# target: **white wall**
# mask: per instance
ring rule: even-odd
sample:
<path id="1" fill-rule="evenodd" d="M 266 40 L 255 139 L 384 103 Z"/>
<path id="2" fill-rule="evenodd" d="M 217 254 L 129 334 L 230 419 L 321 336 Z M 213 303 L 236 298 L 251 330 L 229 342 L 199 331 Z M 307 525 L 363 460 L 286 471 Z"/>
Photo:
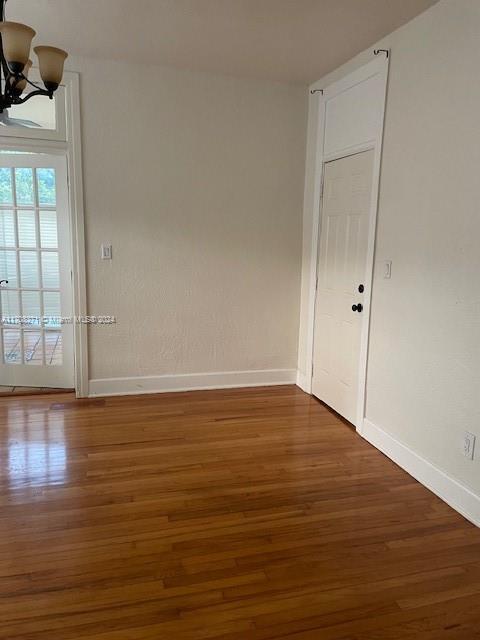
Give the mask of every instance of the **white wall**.
<path id="1" fill-rule="evenodd" d="M 265 82 L 97 60 L 71 59 L 68 67 L 81 73 L 84 180 L 86 210 L 88 313 L 116 315 L 118 322 L 113 327 L 90 328 L 90 379 L 269 369 L 296 369 L 298 332 L 301 249 L 301 229 L 307 102 L 305 88 Z M 100 261 L 100 243 L 113 244 L 113 262 Z"/>
<path id="2" fill-rule="evenodd" d="M 391 57 L 380 193 L 367 391 L 366 418 L 427 460 L 480 495 L 480 179 L 480 85 L 479 81 L 480 43 L 480 4 L 475 0 L 444 0 L 376 45 L 391 49 Z M 308 301 L 311 228 L 311 197 L 314 179 L 307 164 L 299 369 L 305 376 L 305 323 Z M 467 461 L 461 454 L 461 439 L 466 428 L 479 438 L 476 461 Z M 372 58 L 372 48 L 321 81 L 325 86 Z M 382 279 L 382 262 L 393 260 L 392 280 Z M 311 114 L 309 136 L 310 157 L 316 132 Z"/>

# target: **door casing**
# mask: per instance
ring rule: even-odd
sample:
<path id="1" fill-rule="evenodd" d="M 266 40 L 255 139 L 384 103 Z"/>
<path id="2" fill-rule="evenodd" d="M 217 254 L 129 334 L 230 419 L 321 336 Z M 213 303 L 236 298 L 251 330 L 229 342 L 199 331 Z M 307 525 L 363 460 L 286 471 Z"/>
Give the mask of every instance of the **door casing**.
<path id="1" fill-rule="evenodd" d="M 324 163 L 369 150 L 374 150 L 373 173 L 366 268 L 365 275 L 364 318 L 360 345 L 357 410 L 354 425 L 361 434 L 365 412 L 368 348 L 376 230 L 385 109 L 389 63 L 389 56 L 382 52 L 370 62 L 323 89 L 319 82 L 310 86 L 312 101 L 316 102 L 317 136 L 313 164 L 314 187 L 312 201 L 313 213 L 312 217 L 313 223 L 310 253 L 310 269 L 306 329 L 306 379 L 302 387 L 308 394 L 312 392 L 314 338 L 315 312 L 323 189 Z M 340 102 L 352 89 L 352 106 L 365 113 L 365 118 L 349 118 L 343 105 L 332 118 L 336 102 Z M 336 131 L 340 142 L 334 143 Z"/>
<path id="2" fill-rule="evenodd" d="M 86 272 L 85 241 L 84 204 L 81 140 L 80 95 L 79 73 L 65 71 L 62 84 L 65 88 L 65 105 L 66 121 L 65 140 L 59 140 L 57 136 L 49 136 L 47 131 L 44 138 L 29 139 L 26 135 L 18 137 L 0 134 L 0 149 L 66 156 L 69 191 L 70 237 L 72 268 L 73 314 L 77 317 L 87 316 Z M 77 397 L 88 397 L 88 340 L 87 325 L 83 323 L 75 323 L 73 329 L 74 338 L 75 388 Z"/>
<path id="3" fill-rule="evenodd" d="M 1 167 L 15 168 L 26 167 L 34 169 L 45 167 L 51 167 L 55 170 L 56 192 L 56 207 L 58 223 L 58 246 L 60 262 L 61 317 L 69 317 L 73 316 L 72 302 L 72 281 L 71 277 L 72 267 L 70 239 L 70 223 L 71 219 L 68 198 L 68 187 L 66 159 L 59 155 L 47 154 L 2 154 Z M 74 382 L 75 366 L 73 354 L 73 323 L 66 323 L 61 327 L 63 350 L 61 366 L 49 367 L 45 365 L 41 367 L 35 366 L 15 365 L 0 365 L 0 370 L 11 373 L 12 378 L 7 381 L 7 386 L 72 388 Z M 40 238 L 37 238 L 37 250 L 46 251 L 46 249 L 41 249 Z M 17 273 L 18 282 L 17 287 L 22 288 L 20 273 Z M 17 211 L 23 207 L 15 202 L 12 207 L 17 207 Z M 27 205 L 27 210 L 36 211 Z M 35 202 L 37 209 L 42 207 Z M 22 251 L 31 251 L 28 247 Z M 35 326 L 30 328 L 35 331 Z"/>

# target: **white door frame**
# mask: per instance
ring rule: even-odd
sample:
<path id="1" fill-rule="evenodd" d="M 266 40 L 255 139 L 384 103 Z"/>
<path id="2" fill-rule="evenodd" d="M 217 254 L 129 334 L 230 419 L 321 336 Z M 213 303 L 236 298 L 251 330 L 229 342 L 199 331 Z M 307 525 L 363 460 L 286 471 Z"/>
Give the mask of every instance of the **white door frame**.
<path id="1" fill-rule="evenodd" d="M 0 148 L 4 149 L 66 156 L 67 164 L 69 195 L 70 237 L 72 267 L 73 315 L 77 318 L 87 316 L 86 275 L 83 184 L 80 117 L 80 98 L 79 73 L 65 72 L 62 82 L 66 90 L 66 134 L 64 140 L 59 140 L 57 132 L 52 135 L 47 131 L 42 139 L 29 139 L 27 131 L 20 137 L 0 134 Z M 88 359 L 87 328 L 86 324 L 74 322 L 73 327 L 75 375 L 75 388 L 77 397 L 88 397 Z"/>
<path id="2" fill-rule="evenodd" d="M 312 390 L 314 342 L 315 310 L 321 225 L 324 170 L 324 163 L 368 150 L 374 150 L 374 159 L 366 270 L 365 275 L 364 314 L 360 347 L 358 400 L 355 427 L 361 433 L 365 412 L 368 348 L 376 230 L 385 108 L 389 61 L 389 55 L 380 54 L 372 61 L 322 90 L 319 82 L 309 87 L 318 99 L 317 127 L 318 133 L 316 143 L 313 172 L 314 178 L 313 209 L 313 227 L 310 266 L 310 284 L 306 338 L 306 354 L 307 380 L 304 390 L 311 394 Z M 377 75 L 384 88 L 380 95 L 373 98 L 378 104 L 373 108 L 377 109 L 377 117 L 369 135 L 354 144 L 328 151 L 325 148 L 328 102 L 348 90 Z"/>
<path id="3" fill-rule="evenodd" d="M 12 176 L 12 193 L 16 195 L 9 204 L 5 203 L 7 210 L 12 207 L 16 210 L 14 250 L 16 254 L 16 283 L 12 286 L 17 292 L 18 313 L 22 316 L 49 316 L 45 309 L 45 299 L 41 300 L 41 290 L 50 288 L 45 284 L 43 269 L 39 268 L 45 251 L 54 251 L 53 255 L 58 256 L 58 285 L 49 284 L 51 289 L 60 290 L 60 306 L 57 312 L 62 317 L 72 316 L 72 266 L 70 240 L 70 221 L 68 195 L 67 166 L 66 158 L 58 154 L 24 154 L 19 152 L 12 154 L 1 154 L 0 166 L 10 171 L 19 168 L 27 168 L 35 171 L 45 167 L 54 169 L 56 192 L 55 204 L 40 203 L 39 188 L 34 186 L 35 195 L 25 208 L 34 215 L 36 229 L 34 246 L 22 246 L 20 239 L 20 228 L 19 213 L 24 206 L 18 199 L 18 190 L 13 188 L 14 181 Z M 55 326 L 32 323 L 31 325 L 7 325 L 6 330 L 20 331 L 20 340 L 21 360 L 18 364 L 0 363 L 0 369 L 6 376 L 8 386 L 43 387 L 65 388 L 70 389 L 74 386 L 74 360 L 73 325 Z M 39 333 L 42 337 L 41 358 L 46 356 L 48 328 L 56 332 L 61 331 L 63 347 L 61 361 L 54 366 L 48 366 L 46 359 L 35 366 L 28 365 L 26 361 L 25 338 L 29 330 Z M 44 247 L 41 241 L 41 209 L 57 211 L 57 247 Z M 25 250 L 36 256 L 37 274 L 37 282 L 25 285 L 23 277 L 22 254 Z M 25 312 L 23 296 L 24 289 L 38 292 L 38 309 Z M 35 181 L 39 175 L 32 174 Z M 7 284 L 6 291 L 11 290 Z"/>

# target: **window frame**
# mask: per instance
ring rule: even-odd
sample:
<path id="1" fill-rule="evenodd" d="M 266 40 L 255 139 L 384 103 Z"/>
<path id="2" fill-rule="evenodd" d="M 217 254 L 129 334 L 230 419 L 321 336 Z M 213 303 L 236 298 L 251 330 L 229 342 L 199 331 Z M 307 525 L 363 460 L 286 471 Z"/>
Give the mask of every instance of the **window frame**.
<path id="1" fill-rule="evenodd" d="M 56 129 L 38 128 L 40 129 L 11 126 L 0 126 L 0 137 L 28 139 L 33 140 L 45 140 L 63 142 L 68 142 L 66 113 L 67 105 L 67 90 L 65 77 L 55 94 L 54 105 L 55 103 L 55 115 Z M 42 84 L 39 72 L 37 68 L 32 68 L 29 74 L 29 78 L 32 82 Z M 15 116 L 12 112 L 10 107 L 10 112 L 13 118 Z M 48 96 L 41 99 L 48 100 Z"/>

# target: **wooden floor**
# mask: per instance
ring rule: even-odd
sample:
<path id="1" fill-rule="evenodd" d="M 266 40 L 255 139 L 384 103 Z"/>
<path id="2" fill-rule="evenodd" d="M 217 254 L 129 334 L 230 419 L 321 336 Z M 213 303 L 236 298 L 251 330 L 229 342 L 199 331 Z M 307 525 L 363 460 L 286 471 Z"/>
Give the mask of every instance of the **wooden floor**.
<path id="1" fill-rule="evenodd" d="M 1 473 L 0 512 L 0 638 L 30 640 L 177 640 L 181 639 L 252 640 L 283 638 L 290 640 L 471 640 L 480 637 L 480 532 L 354 433 L 349 426 L 294 386 L 76 401 L 72 395 L 0 399 Z"/>
<path id="2" fill-rule="evenodd" d="M 2 385 L 0 388 L 0 397 L 5 395 L 10 396 L 14 395 L 17 396 L 40 394 L 65 393 L 65 389 L 60 389 L 45 387 L 30 387 L 6 386 Z"/>

